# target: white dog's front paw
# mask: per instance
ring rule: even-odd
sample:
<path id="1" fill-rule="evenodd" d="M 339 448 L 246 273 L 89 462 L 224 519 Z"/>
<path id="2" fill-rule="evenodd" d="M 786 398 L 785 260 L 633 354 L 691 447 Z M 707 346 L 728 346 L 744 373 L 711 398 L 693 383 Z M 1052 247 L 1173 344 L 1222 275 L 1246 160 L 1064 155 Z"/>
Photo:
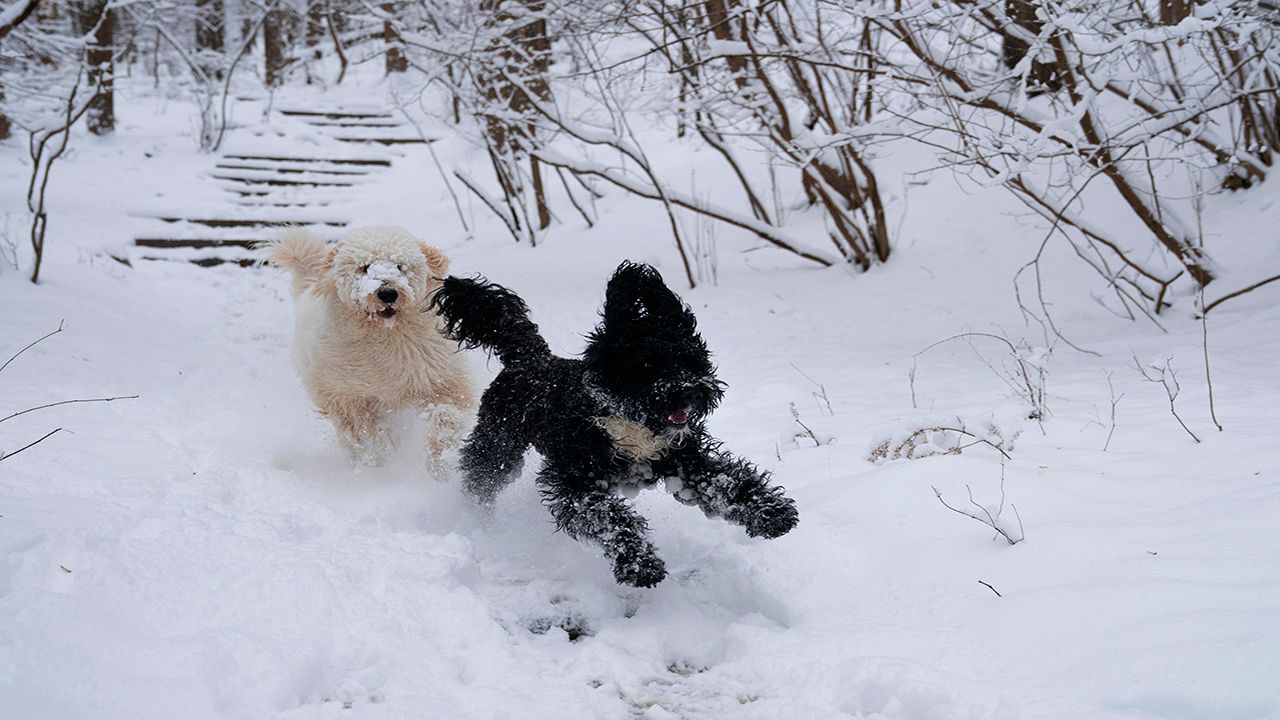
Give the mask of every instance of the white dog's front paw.
<path id="1" fill-rule="evenodd" d="M 449 466 L 444 456 L 447 451 L 458 447 L 465 436 L 466 424 L 466 413 L 451 404 L 433 404 L 428 406 L 419 415 L 427 424 L 426 438 L 427 442 L 427 471 L 437 481 L 444 482 L 449 479 Z"/>
<path id="2" fill-rule="evenodd" d="M 350 462 L 355 467 L 379 467 L 383 465 L 395 447 L 394 436 L 383 428 L 364 432 L 354 436 L 341 433 L 339 435 Z"/>

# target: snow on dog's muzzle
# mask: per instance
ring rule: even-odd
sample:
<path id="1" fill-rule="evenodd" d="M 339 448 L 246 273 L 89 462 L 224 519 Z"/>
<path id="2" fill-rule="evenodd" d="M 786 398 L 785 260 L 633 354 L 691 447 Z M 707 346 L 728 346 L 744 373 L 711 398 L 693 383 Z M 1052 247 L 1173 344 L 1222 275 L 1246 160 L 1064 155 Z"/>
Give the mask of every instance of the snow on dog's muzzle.
<path id="1" fill-rule="evenodd" d="M 385 285 L 376 292 L 376 298 L 384 305 L 375 312 L 380 317 L 384 319 L 391 319 L 399 312 L 394 304 L 400 297 L 399 291 L 392 287 Z"/>
<path id="2" fill-rule="evenodd" d="M 388 322 L 394 320 L 401 310 L 403 302 L 412 302 L 415 297 L 402 265 L 386 260 L 380 260 L 361 267 L 361 273 L 351 291 L 352 299 L 363 306 L 369 320 Z"/>

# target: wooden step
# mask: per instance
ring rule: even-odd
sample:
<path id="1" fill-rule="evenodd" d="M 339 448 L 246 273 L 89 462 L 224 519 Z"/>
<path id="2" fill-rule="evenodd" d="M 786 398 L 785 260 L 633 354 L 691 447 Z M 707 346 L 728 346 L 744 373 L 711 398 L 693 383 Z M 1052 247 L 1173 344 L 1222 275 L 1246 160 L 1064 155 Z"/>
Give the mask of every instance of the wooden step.
<path id="1" fill-rule="evenodd" d="M 252 186 L 301 187 L 353 187 L 357 183 L 338 180 L 306 179 L 292 179 L 264 176 L 256 176 L 232 175 L 211 173 L 210 177 L 216 180 L 231 182 Z"/>
<path id="2" fill-rule="evenodd" d="M 359 143 L 388 145 L 417 144 L 426 144 L 436 141 L 433 139 L 424 139 L 420 137 L 404 137 L 400 138 L 388 137 L 358 137 L 336 136 L 332 139 L 342 142 L 351 143 Z"/>
<path id="3" fill-rule="evenodd" d="M 395 118 L 390 112 L 355 112 L 335 110 L 323 111 L 311 111 L 292 109 L 282 109 L 278 111 L 283 115 L 297 117 L 315 117 L 333 120 L 352 119 L 375 119 L 388 120 Z"/>
<path id="4" fill-rule="evenodd" d="M 152 237 L 140 237 L 134 239 L 134 244 L 139 247 L 158 248 L 227 248 L 231 247 L 253 249 L 270 238 L 174 238 Z"/>
<path id="5" fill-rule="evenodd" d="M 257 265 L 262 261 L 256 258 L 226 258 L 214 256 L 205 257 L 187 258 L 148 256 L 142 256 L 140 260 L 174 262 L 185 262 L 202 267 L 215 267 L 223 265 L 232 265 L 244 268 L 249 268 Z"/>
<path id="6" fill-rule="evenodd" d="M 296 202 L 269 200 L 260 201 L 248 200 L 233 200 L 232 204 L 237 207 L 256 208 L 300 208 L 327 207 L 330 203 L 322 201 L 314 201 L 300 200 Z"/>
<path id="7" fill-rule="evenodd" d="M 309 167 L 299 164 L 288 164 L 284 163 L 272 164 L 263 162 L 257 163 L 252 161 L 230 162 L 222 161 L 215 165 L 216 169 L 270 171 L 279 173 L 294 174 L 308 173 L 328 175 L 351 176 L 363 176 L 371 174 L 369 170 L 353 170 L 331 169 L 315 167 Z"/>
<path id="8" fill-rule="evenodd" d="M 155 217 L 151 219 L 167 223 L 189 223 L 214 228 L 275 228 L 287 226 L 313 226 L 318 225 L 341 228 L 347 226 L 347 221 L 333 220 L 301 219 L 293 218 L 279 219 L 201 218 Z"/>
<path id="9" fill-rule="evenodd" d="M 301 120 L 309 125 L 316 127 L 365 128 L 394 128 L 405 127 L 405 123 L 394 121 L 370 120 L 361 120 L 354 118 L 335 120 L 324 118 L 302 118 Z"/>
<path id="10" fill-rule="evenodd" d="M 297 208 L 314 207 L 322 207 L 329 203 L 340 200 L 342 196 L 333 195 L 334 191 L 345 192 L 346 188 L 317 187 L 313 188 L 304 187 L 252 186 L 237 185 L 228 183 L 222 190 L 239 198 L 239 202 L 286 203 Z"/>
<path id="11" fill-rule="evenodd" d="M 390 159 L 378 158 L 316 158 L 238 154 L 225 154 L 223 158 L 237 160 L 262 161 L 297 163 L 332 163 L 344 165 L 359 165 L 385 167 L 390 167 L 391 163 Z"/>

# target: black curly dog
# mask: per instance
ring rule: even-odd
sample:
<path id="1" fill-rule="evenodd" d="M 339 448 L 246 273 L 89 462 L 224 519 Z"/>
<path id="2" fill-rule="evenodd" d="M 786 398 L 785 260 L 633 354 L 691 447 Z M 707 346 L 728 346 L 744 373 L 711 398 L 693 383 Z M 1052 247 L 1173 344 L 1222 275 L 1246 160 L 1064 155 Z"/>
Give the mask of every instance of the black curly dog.
<path id="1" fill-rule="evenodd" d="M 611 561 L 617 582 L 649 588 L 665 578 L 666 569 L 647 536 L 647 523 L 616 493 L 662 482 L 676 500 L 743 526 L 750 536 L 772 538 L 788 533 L 799 521 L 794 502 L 768 483 L 768 474 L 720 449 L 721 443 L 705 433 L 705 420 L 724 394 L 692 311 L 665 284 L 651 266 L 627 262 L 618 267 L 609 282 L 602 316 L 580 360 L 553 356 L 522 300 L 510 290 L 481 279 L 447 278 L 430 305 L 445 319 L 447 334 L 465 347 L 490 349 L 505 366 L 482 396 L 477 423 L 461 454 L 465 488 L 490 508 L 499 492 L 520 473 L 523 454 L 531 444 L 546 460 L 537 479 L 559 529 L 575 539 L 597 542 Z"/>

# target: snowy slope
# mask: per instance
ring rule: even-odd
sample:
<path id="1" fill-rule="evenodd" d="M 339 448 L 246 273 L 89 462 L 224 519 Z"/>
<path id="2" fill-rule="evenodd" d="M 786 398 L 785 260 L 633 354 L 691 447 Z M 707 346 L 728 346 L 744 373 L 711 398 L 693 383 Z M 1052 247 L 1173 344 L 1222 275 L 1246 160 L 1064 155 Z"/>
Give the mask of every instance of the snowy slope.
<path id="1" fill-rule="evenodd" d="M 127 269 L 100 254 L 128 242 L 138 208 L 189 201 L 208 163 L 152 104 L 125 109 L 117 139 L 84 140 L 54 173 L 49 257 L 40 287 L 8 268 L 0 276 L 0 360 L 66 320 L 66 328 L 0 372 L 0 415 L 60 399 L 140 394 L 139 399 L 46 409 L 0 424 L 0 447 L 11 451 L 57 426 L 68 429 L 0 466 L 0 718 L 531 718 L 1240 719 L 1280 718 L 1280 447 L 1280 382 L 1275 378 L 1280 311 L 1265 290 L 1223 306 L 1209 322 L 1219 433 L 1209 421 L 1200 328 L 1184 303 L 1164 320 L 1168 332 L 1114 318 L 1087 296 L 1096 281 L 1066 255 L 1052 257 L 1051 299 L 1064 334 L 1099 358 L 1058 346 L 1047 363 L 1050 414 L 1042 430 L 988 365 L 1002 359 L 999 344 L 951 342 L 918 357 L 912 396 L 912 356 L 935 341 L 966 331 L 1000 332 L 1043 345 L 1039 329 L 1022 322 L 1009 281 L 1042 237 L 998 191 L 964 187 L 942 174 L 910 189 L 892 262 L 867 276 L 811 267 L 727 230 L 719 230 L 719 284 L 687 292 L 659 207 L 611 194 L 594 231 L 569 221 L 538 249 L 516 244 L 465 197 L 474 238 L 463 231 L 429 154 L 418 148 L 350 200 L 354 224 L 401 224 L 448 251 L 458 274 L 480 272 L 521 292 L 557 352 L 580 351 L 610 271 L 623 257 L 654 262 L 694 306 L 730 391 L 710 426 L 732 449 L 769 469 L 799 502 L 801 525 L 782 540 L 758 541 L 652 491 L 638 498 L 672 576 L 655 590 L 619 588 L 596 551 L 556 534 L 527 473 L 501 500 L 496 523 L 484 522 L 454 484 L 429 481 L 414 419 L 405 418 L 401 451 L 386 468 L 348 469 L 329 426 L 310 406 L 289 364 L 291 311 L 286 278 L 274 272 L 139 261 Z M 982 444 L 955 454 L 874 464 L 867 457 L 877 441 L 930 420 L 978 424 L 988 417 L 1017 439 L 1003 469 L 1005 495 L 1021 516 L 1027 540 L 1011 547 L 977 523 L 944 509 L 931 485 L 954 504 L 999 502 L 1002 456 Z M 1218 199 L 1206 218 L 1214 242 L 1243 269 L 1273 262 L 1276 187 Z M 1129 366 L 1172 354 L 1182 389 L 1176 409 L 1203 441 L 1197 445 L 1170 416 L 1167 396 Z M 21 147 L 0 145 L 0 186 L 11 237 L 21 238 Z M 476 162 L 466 145 L 439 143 L 444 164 Z M 476 375 L 487 380 L 498 366 L 473 353 Z M 381 97 L 380 85 L 343 88 L 344 93 Z M 1111 433 L 1108 371 L 1119 400 Z M 664 162 L 700 162 L 672 147 Z"/>

